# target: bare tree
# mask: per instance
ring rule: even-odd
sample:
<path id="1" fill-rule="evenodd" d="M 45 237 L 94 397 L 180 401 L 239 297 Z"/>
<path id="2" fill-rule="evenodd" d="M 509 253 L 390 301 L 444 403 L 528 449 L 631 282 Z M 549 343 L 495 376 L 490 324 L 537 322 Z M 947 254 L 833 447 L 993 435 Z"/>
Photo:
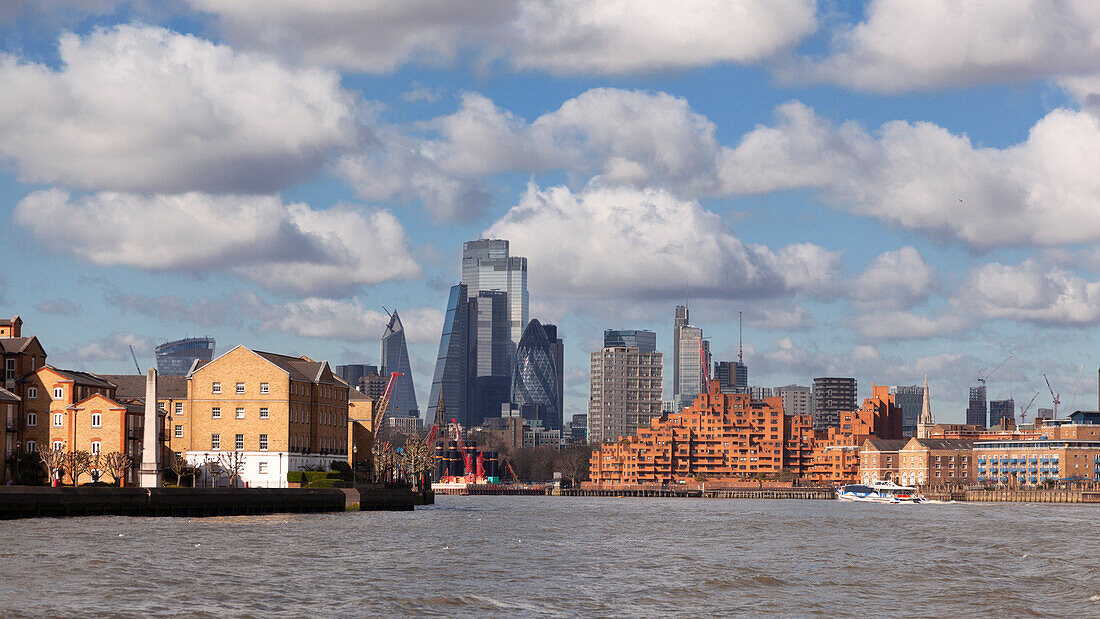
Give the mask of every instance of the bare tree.
<path id="1" fill-rule="evenodd" d="M 219 452 L 218 462 L 225 474 L 229 479 L 229 486 L 234 487 L 243 470 L 245 457 L 243 453 L 237 450 Z"/>
<path id="2" fill-rule="evenodd" d="M 372 451 L 372 468 L 374 475 L 374 481 L 379 482 L 388 481 L 392 474 L 394 466 L 394 453 L 389 442 L 376 441 L 373 446 Z"/>
<path id="3" fill-rule="evenodd" d="M 578 479 L 585 479 L 588 477 L 589 465 L 592 449 L 586 446 L 575 446 L 561 452 L 558 459 L 558 468 L 564 478 L 569 478 L 574 486 Z"/>
<path id="4" fill-rule="evenodd" d="M 169 466 L 170 468 L 177 478 L 177 486 L 181 486 L 182 475 L 189 471 L 190 467 L 186 458 L 180 453 L 174 453 L 174 451 L 169 461 Z M 194 477 L 192 477 L 192 484 L 194 487 Z"/>
<path id="5" fill-rule="evenodd" d="M 121 452 L 115 451 L 107 454 L 102 459 L 104 468 L 116 484 L 121 486 L 127 471 L 131 468 L 133 463 L 132 458 Z"/>
<path id="6" fill-rule="evenodd" d="M 51 448 L 43 445 L 39 447 L 38 451 L 42 465 L 46 470 L 48 478 L 52 484 L 55 480 L 59 480 L 61 471 L 65 465 L 66 453 L 62 448 Z"/>
<path id="7" fill-rule="evenodd" d="M 97 451 L 90 454 L 89 468 L 93 483 L 99 482 L 102 473 L 103 461 L 102 453 Z"/>
<path id="8" fill-rule="evenodd" d="M 79 485 L 79 478 L 91 469 L 91 456 L 89 452 L 84 450 L 74 450 L 67 453 L 65 459 L 65 466 L 72 481 L 74 487 Z"/>
<path id="9" fill-rule="evenodd" d="M 426 473 L 431 470 L 434 462 L 434 446 L 427 443 L 426 438 L 415 437 L 409 436 L 406 441 L 401 454 L 401 465 L 408 473 L 412 484 L 418 489 Z"/>
<path id="10" fill-rule="evenodd" d="M 223 474 L 224 472 L 217 456 L 211 455 L 207 455 L 203 462 L 203 467 L 211 479 L 211 486 L 216 488 L 216 481 L 218 476 Z"/>

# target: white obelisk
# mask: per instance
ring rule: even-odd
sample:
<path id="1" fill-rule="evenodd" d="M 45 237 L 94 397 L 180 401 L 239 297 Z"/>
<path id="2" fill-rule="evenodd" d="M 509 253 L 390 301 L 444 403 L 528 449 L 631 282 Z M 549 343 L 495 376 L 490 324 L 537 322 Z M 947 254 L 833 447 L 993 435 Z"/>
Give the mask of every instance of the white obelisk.
<path id="1" fill-rule="evenodd" d="M 141 487 L 154 488 L 161 486 L 159 457 L 160 453 L 158 416 L 157 411 L 157 372 L 155 368 L 150 368 L 147 373 L 144 421 L 144 430 L 139 473 L 139 482 Z"/>

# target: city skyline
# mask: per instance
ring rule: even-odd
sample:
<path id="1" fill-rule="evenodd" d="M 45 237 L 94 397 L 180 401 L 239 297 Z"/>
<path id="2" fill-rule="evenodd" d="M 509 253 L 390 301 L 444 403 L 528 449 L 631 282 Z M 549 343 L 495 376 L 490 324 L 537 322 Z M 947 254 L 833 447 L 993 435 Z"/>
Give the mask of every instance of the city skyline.
<path id="1" fill-rule="evenodd" d="M 443 16 L 412 2 L 384 16 L 369 2 L 338 12 L 325 3 L 257 12 L 248 2 L 156 8 L 147 3 L 16 3 L 0 11 L 0 85 L 12 96 L 0 112 L 0 217 L 8 231 L 0 277 L 0 316 L 20 315 L 36 327 L 57 366 L 110 374 L 132 371 L 131 345 L 142 367 L 152 366 L 156 344 L 196 334 L 211 335 L 225 351 L 239 345 L 349 363 L 379 364 L 378 341 L 394 309 L 403 319 L 417 402 L 426 410 L 451 285 L 466 279 L 460 261 L 462 242 L 485 238 L 509 241 L 512 255 L 525 257 L 530 306 L 510 318 L 514 344 L 531 316 L 555 326 L 564 345 L 564 418 L 586 411 L 589 359 L 607 329 L 652 329 L 667 366 L 676 358 L 668 317 L 682 303 L 708 338 L 714 362 L 737 360 L 737 312 L 744 311 L 745 360 L 753 386 L 808 385 L 819 376 L 854 376 L 865 398 L 871 384 L 910 386 L 930 377 L 939 420 L 961 423 L 980 372 L 1015 358 L 987 380 L 986 403 L 1014 400 L 1017 413 L 1038 392 L 1029 414 L 1052 405 L 1044 372 L 1061 398 L 1060 412 L 1096 406 L 1098 361 L 1088 350 L 1100 324 L 1100 218 L 1090 162 L 1100 141 L 1094 9 L 1029 2 L 951 10 L 938 3 L 872 2 L 842 6 L 780 0 L 697 7 L 699 14 L 640 2 L 628 24 L 579 4 L 538 11 L 539 3 L 500 3 L 492 18 L 464 3 Z M 671 366 L 663 373 L 666 400 L 676 392 Z M 902 26 L 915 44 L 897 44 Z"/>

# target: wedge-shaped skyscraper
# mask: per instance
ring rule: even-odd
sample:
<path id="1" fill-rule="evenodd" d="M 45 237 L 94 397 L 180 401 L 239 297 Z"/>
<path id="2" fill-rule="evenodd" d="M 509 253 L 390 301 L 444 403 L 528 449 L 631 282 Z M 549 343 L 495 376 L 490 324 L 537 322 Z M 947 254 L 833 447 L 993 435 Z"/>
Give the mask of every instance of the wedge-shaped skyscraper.
<path id="1" fill-rule="evenodd" d="M 391 373 L 395 371 L 400 373 L 386 413 L 387 416 L 415 416 L 419 415 L 404 331 L 398 314 L 395 310 L 390 316 L 390 320 L 381 339 L 381 353 L 380 357 L 383 368 L 382 374 L 388 379 Z"/>

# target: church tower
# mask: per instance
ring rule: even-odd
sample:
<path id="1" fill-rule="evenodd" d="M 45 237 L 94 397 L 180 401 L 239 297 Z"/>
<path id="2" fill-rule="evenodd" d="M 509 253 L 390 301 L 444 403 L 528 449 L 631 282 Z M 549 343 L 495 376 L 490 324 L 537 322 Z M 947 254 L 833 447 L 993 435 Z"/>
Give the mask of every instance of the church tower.
<path id="1" fill-rule="evenodd" d="M 928 380 L 926 375 L 924 390 L 922 411 L 918 421 L 916 435 L 917 439 L 925 439 L 930 438 L 932 429 L 935 424 L 934 418 L 930 409 L 930 393 L 928 385 Z"/>

